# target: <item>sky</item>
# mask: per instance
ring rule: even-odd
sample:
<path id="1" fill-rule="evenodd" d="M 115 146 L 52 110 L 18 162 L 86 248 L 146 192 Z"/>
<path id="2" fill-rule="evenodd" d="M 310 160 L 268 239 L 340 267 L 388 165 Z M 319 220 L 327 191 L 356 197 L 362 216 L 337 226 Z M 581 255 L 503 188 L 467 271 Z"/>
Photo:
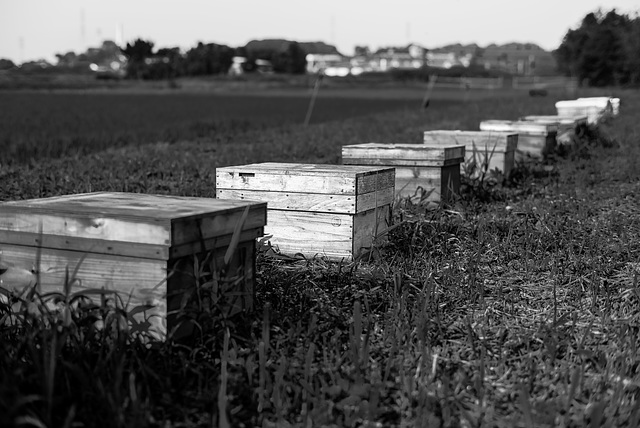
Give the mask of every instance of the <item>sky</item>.
<path id="1" fill-rule="evenodd" d="M 640 10 L 640 0 L 540 0 L 526 2 L 521 0 L 332 0 L 315 1 L 303 0 L 90 0 L 0 0 L 0 58 L 7 58 L 17 63 L 42 58 L 53 62 L 56 53 L 83 52 L 89 47 L 97 47 L 104 40 L 131 42 L 137 38 L 153 41 L 156 48 L 180 46 L 186 50 L 200 42 L 225 44 L 234 47 L 243 46 L 252 39 L 281 38 L 299 41 L 323 41 L 336 46 L 342 54 L 352 54 L 356 45 L 367 46 L 373 49 L 389 46 L 405 46 L 412 42 L 432 49 L 454 43 L 476 43 L 483 46 L 493 43 L 533 42 L 548 50 L 558 47 L 567 31 L 578 26 L 587 13 L 601 9 L 605 12 L 615 8 L 617 12 L 635 16 Z"/>

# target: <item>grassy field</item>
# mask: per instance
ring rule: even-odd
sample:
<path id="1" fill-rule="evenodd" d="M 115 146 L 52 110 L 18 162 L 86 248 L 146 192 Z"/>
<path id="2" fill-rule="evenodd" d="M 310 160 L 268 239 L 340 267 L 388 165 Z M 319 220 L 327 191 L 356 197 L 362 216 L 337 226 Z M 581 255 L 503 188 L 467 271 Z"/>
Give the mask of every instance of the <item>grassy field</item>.
<path id="1" fill-rule="evenodd" d="M 0 148 L 3 154 L 0 165 L 27 164 L 32 161 L 93 153 L 110 148 L 161 142 L 212 140 L 220 136 L 229 137 L 246 131 L 288 126 L 304 123 L 312 92 L 313 81 L 297 79 L 292 86 L 287 86 L 288 82 L 277 80 L 264 82 L 229 80 L 184 79 L 172 89 L 163 86 L 167 83 L 144 82 L 132 87 L 128 80 L 109 90 L 100 87 L 81 90 L 57 89 L 47 90 L 0 90 Z M 321 123 L 403 109 L 414 110 L 420 107 L 426 90 L 426 85 L 417 83 L 400 85 L 381 82 L 375 90 L 366 85 L 327 80 L 322 86 L 309 123 Z M 457 90 L 435 90 L 431 97 L 431 105 L 439 109 L 456 102 L 490 98 L 498 100 L 504 97 L 513 97 L 515 92 L 473 90 L 468 92 Z"/>
<path id="2" fill-rule="evenodd" d="M 638 335 L 640 331 L 640 295 L 638 284 L 640 245 L 640 171 L 638 165 L 640 130 L 635 114 L 640 108 L 640 95 L 632 91 L 615 91 L 622 100 L 622 115 L 594 131 L 573 153 L 538 164 L 521 165 L 508 181 L 465 182 L 459 200 L 433 212 L 399 199 L 394 209 L 395 228 L 388 244 L 358 263 L 330 263 L 324 260 L 292 261 L 259 252 L 256 312 L 232 319 L 206 318 L 209 333 L 188 344 L 163 343 L 145 344 L 135 332 L 91 328 L 97 316 L 117 321 L 124 315 L 103 303 L 93 307 L 50 310 L 33 296 L 13 297 L 12 304 L 0 303 L 0 426 L 151 426 L 174 427 L 214 426 L 311 427 L 440 427 L 636 426 L 640 425 Z M 194 139 L 178 136 L 170 141 L 128 144 L 112 148 L 58 154 L 56 160 L 36 155 L 29 164 L 3 164 L 0 173 L 0 200 L 102 190 L 213 196 L 215 167 L 263 160 L 338 163 L 340 145 L 364 142 L 421 142 L 421 131 L 432 129 L 476 129 L 480 120 L 553 113 L 556 96 L 532 98 L 505 94 L 500 97 L 430 105 L 429 109 L 407 108 L 303 126 L 295 123 L 223 128 Z"/>

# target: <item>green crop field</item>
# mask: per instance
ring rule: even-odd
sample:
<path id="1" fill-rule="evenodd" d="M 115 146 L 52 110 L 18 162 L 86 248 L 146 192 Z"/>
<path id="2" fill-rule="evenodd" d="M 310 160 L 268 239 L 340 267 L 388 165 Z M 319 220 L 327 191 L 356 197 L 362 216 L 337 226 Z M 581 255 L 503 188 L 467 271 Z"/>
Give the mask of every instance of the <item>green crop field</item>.
<path id="1" fill-rule="evenodd" d="M 509 179 L 464 180 L 459 198 L 435 210 L 397 199 L 390 242 L 356 263 L 333 263 L 323 259 L 291 260 L 261 246 L 257 263 L 258 282 L 255 312 L 228 319 L 214 315 L 200 319 L 205 332 L 188 343 L 150 342 L 138 331 L 119 328 L 128 317 L 106 297 L 92 306 L 54 304 L 36 293 L 18 296 L 0 286 L 0 426 L 195 427 L 524 427 L 639 426 L 640 240 L 640 125 L 635 117 L 640 108 L 638 91 L 613 91 L 622 101 L 620 116 L 586 132 L 569 153 L 557 153 L 543 163 L 523 162 Z M 348 95 L 333 88 L 334 94 L 318 101 L 311 126 L 302 126 L 309 93 L 293 95 L 287 93 L 228 95 L 1 92 L 1 144 L 8 154 L 0 163 L 0 201 L 103 190 L 213 197 L 216 166 L 268 161 L 340 163 L 340 146 L 364 142 L 421 142 L 423 131 L 433 129 L 476 129 L 483 119 L 513 119 L 526 114 L 555 114 L 554 102 L 565 94 L 531 98 L 523 93 L 478 94 L 440 93 L 426 110 L 419 108 L 422 91 L 403 97 L 361 89 Z M 111 320 L 103 330 L 93 328 L 97 318 Z M 582 90 L 579 96 L 601 94 Z"/>

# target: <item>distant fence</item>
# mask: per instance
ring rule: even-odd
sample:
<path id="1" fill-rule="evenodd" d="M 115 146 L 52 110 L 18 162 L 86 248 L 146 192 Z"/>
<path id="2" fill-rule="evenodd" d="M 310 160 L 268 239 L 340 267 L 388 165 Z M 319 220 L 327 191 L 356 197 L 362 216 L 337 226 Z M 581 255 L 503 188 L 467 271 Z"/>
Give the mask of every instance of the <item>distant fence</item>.
<path id="1" fill-rule="evenodd" d="M 534 76 L 518 77 L 514 76 L 512 82 L 512 87 L 515 89 L 537 89 L 560 88 L 575 88 L 578 86 L 578 82 L 577 78 L 558 76 Z"/>
<path id="2" fill-rule="evenodd" d="M 437 81 L 435 86 L 440 88 L 481 89 L 501 89 L 504 85 L 504 80 L 502 77 L 492 78 L 464 77 L 448 77 L 438 76 Z"/>

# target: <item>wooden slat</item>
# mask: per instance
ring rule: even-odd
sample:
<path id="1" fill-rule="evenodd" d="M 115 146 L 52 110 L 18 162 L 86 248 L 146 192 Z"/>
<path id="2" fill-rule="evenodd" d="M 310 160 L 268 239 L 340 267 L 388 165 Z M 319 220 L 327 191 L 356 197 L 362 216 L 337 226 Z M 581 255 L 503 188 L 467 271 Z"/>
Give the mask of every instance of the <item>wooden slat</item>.
<path id="1" fill-rule="evenodd" d="M 474 148 L 482 150 L 486 148 L 495 152 L 504 152 L 515 151 L 517 144 L 518 134 L 513 132 L 485 131 L 436 130 L 435 130 L 433 131 L 425 131 L 423 134 L 423 142 L 428 145 L 438 145 L 442 146 L 461 145 L 465 145 L 465 158 L 470 159 L 470 153 Z"/>
<path id="2" fill-rule="evenodd" d="M 526 158 L 526 157 L 541 158 L 555 149 L 556 141 L 556 133 L 553 133 L 546 136 L 526 135 L 520 135 L 519 138 L 518 149 L 516 152 L 516 160 L 521 160 Z"/>
<path id="3" fill-rule="evenodd" d="M 353 249 L 354 257 L 358 257 L 364 252 L 370 249 L 375 245 L 380 245 L 388 242 L 388 229 L 391 224 L 391 210 L 389 205 L 381 207 L 359 214 L 354 217 L 354 228 Z"/>
<path id="4" fill-rule="evenodd" d="M 211 239 L 220 236 L 225 236 L 233 233 L 237 224 L 241 218 L 238 212 L 228 212 L 209 217 L 202 217 L 182 219 L 178 222 L 174 222 L 172 229 L 171 238 L 172 245 L 178 246 L 192 243 L 196 243 L 203 239 Z M 267 211 L 265 202 L 254 202 L 252 201 L 249 206 L 249 212 L 241 230 L 252 230 L 264 226 L 266 222 Z M 244 201 L 245 205 L 250 202 Z"/>
<path id="5" fill-rule="evenodd" d="M 103 288 L 119 292 L 124 299 L 129 302 L 129 309 L 139 305 L 150 304 L 156 306 L 147 313 L 157 315 L 151 318 L 153 329 L 160 333 L 164 332 L 164 316 L 166 312 L 166 300 L 165 302 L 167 265 L 164 261 L 87 253 L 43 248 L 40 252 L 40 264 L 36 267 L 36 256 L 37 248 L 5 244 L 0 245 L 3 264 L 29 270 L 38 270 L 40 274 L 40 286 L 43 293 L 55 291 L 62 292 L 67 268 L 71 275 L 78 266 L 77 282 L 72 283 L 72 292 Z M 12 288 L 11 284 L 3 283 L 5 288 Z"/>
<path id="6" fill-rule="evenodd" d="M 514 154 L 518 144 L 518 134 L 509 132 L 487 131 L 458 131 L 439 130 L 423 132 L 424 142 L 431 145 L 438 144 L 442 145 L 459 144 L 465 144 L 466 152 L 465 161 L 470 162 L 474 160 L 480 165 L 488 160 L 488 164 L 489 170 L 497 169 L 508 175 L 514 165 Z"/>
<path id="7" fill-rule="evenodd" d="M 255 190 L 216 189 L 217 196 L 221 197 L 251 200 L 266 202 L 270 209 L 323 212 L 353 214 L 371 209 L 378 205 L 390 204 L 394 197 L 393 185 L 375 192 L 364 193 L 357 196 L 349 195 L 337 195 L 306 193 L 282 192 L 271 192 Z"/>
<path id="8" fill-rule="evenodd" d="M 268 215 L 268 224 L 265 228 L 265 235 L 273 235 L 271 241 L 273 245 L 278 247 L 283 254 L 292 255 L 302 252 L 306 257 L 321 256 L 326 256 L 332 259 L 353 258 L 353 215 L 296 211 L 269 210 Z"/>
<path id="9" fill-rule="evenodd" d="M 426 201 L 434 202 L 449 201 L 453 195 L 459 193 L 460 181 L 460 166 L 456 165 L 452 165 L 441 168 L 397 168 L 396 173 L 396 192 L 399 196 L 414 198 L 421 198 L 423 194 L 426 195 Z"/>
<path id="10" fill-rule="evenodd" d="M 193 334 L 197 327 L 192 323 L 179 320 L 179 315 L 185 308 L 185 294 L 191 294 L 191 302 L 197 304 L 204 304 L 208 306 L 203 310 L 208 310 L 211 306 L 215 306 L 227 316 L 231 316 L 243 311 L 252 311 L 255 297 L 255 239 L 239 243 L 239 245 L 231 260 L 225 277 L 218 279 L 218 296 L 213 295 L 214 289 L 210 289 L 199 295 L 199 299 L 195 295 L 197 280 L 193 265 L 194 257 L 184 257 L 171 264 L 172 273 L 167 280 L 167 326 L 169 331 L 174 331 L 174 338 L 178 339 Z M 213 253 L 216 268 L 218 272 L 222 266 L 226 249 L 222 248 Z M 200 254 L 198 258 L 200 266 L 206 263 L 205 270 L 207 276 L 210 271 L 211 255 L 204 256 Z M 199 308 L 188 305 L 186 310 L 193 311 Z M 208 275 L 204 280 L 211 280 Z"/>
<path id="11" fill-rule="evenodd" d="M 393 188 L 395 180 L 395 172 L 394 168 L 388 167 L 378 167 L 351 165 L 340 165 L 345 168 L 367 168 L 369 172 L 358 174 L 356 182 L 356 194 L 358 196 L 383 189 Z M 358 210 L 359 213 L 362 210 Z"/>
<path id="12" fill-rule="evenodd" d="M 330 175 L 341 175 L 354 176 L 362 174 L 369 174 L 376 173 L 371 168 L 365 167 L 351 166 L 346 168 L 342 165 L 321 164 L 286 163 L 272 162 L 260 163 L 219 168 L 225 170 L 236 170 L 242 172 L 248 172 L 259 171 L 264 174 L 287 175 L 319 176 Z"/>
<path id="13" fill-rule="evenodd" d="M 433 147 L 421 144 L 392 144 L 367 143 L 363 144 L 342 146 L 342 158 L 344 164 L 357 165 L 414 166 L 439 166 L 456 163 L 460 163 L 464 157 L 465 147 L 460 145 L 449 147 L 441 147 L 437 146 Z"/>
<path id="14" fill-rule="evenodd" d="M 93 217 L 111 217 L 129 219 L 135 219 L 140 222 L 170 220 L 201 216 L 210 216 L 212 212 L 221 213 L 232 211 L 242 211 L 247 204 L 246 202 L 229 200 L 220 200 L 212 198 L 185 197 L 181 196 L 154 195 L 119 192 L 96 192 L 26 200 L 14 201 L 0 203 L 0 209 L 13 212 L 23 212 L 26 208 L 31 212 L 65 215 L 79 213 Z"/>
<path id="15" fill-rule="evenodd" d="M 13 244 L 26 246 L 59 249 L 63 249 L 86 252 L 163 260 L 169 259 L 170 255 L 170 247 L 166 245 L 116 241 L 106 241 L 98 239 L 88 239 L 83 237 L 51 235 L 18 231 L 0 230 L 0 243 L 7 244 Z"/>
<path id="16" fill-rule="evenodd" d="M 395 196 L 395 169 L 393 169 L 393 176 L 392 174 L 393 181 L 391 186 L 382 188 L 376 192 L 370 192 L 357 195 L 356 206 L 356 213 L 362 213 L 383 206 L 393 203 Z"/>
<path id="17" fill-rule="evenodd" d="M 181 245 L 171 246 L 169 255 L 171 259 L 173 259 L 216 249 L 224 249 L 225 252 L 231 241 L 232 234 L 205 239 L 204 241 L 194 241 Z M 246 230 L 240 233 L 240 243 L 252 241 L 264 235 L 264 228 L 262 227 Z"/>
<path id="18" fill-rule="evenodd" d="M 216 192 L 220 189 L 254 190 L 263 191 L 294 192 L 300 193 L 311 192 L 318 194 L 335 194 L 356 195 L 355 177 L 344 174 L 318 176 L 317 174 L 311 175 L 276 174 L 246 167 L 226 167 L 216 169 Z"/>
<path id="19" fill-rule="evenodd" d="M 570 125 L 574 126 L 580 124 L 587 124 L 587 119 L 586 115 L 576 116 L 545 115 L 530 115 L 528 116 L 524 116 L 519 119 L 522 121 L 527 121 L 550 124 Z"/>
<path id="20" fill-rule="evenodd" d="M 428 200 L 433 201 L 439 201 L 441 190 L 442 172 L 441 168 L 413 167 L 415 168 L 403 167 L 398 167 L 396 170 L 396 194 L 407 197 L 420 196 L 419 187 L 429 194 Z"/>
<path id="21" fill-rule="evenodd" d="M 480 130 L 485 131 L 516 132 L 520 135 L 525 134 L 530 134 L 545 135 L 552 132 L 557 132 L 557 125 L 551 124 L 541 124 L 519 121 L 490 120 L 480 121 Z"/>
<path id="22" fill-rule="evenodd" d="M 94 240 L 117 241 L 158 245 L 170 245 L 170 221 L 165 219 L 159 220 L 136 219 L 98 216 L 91 213 L 73 212 L 54 212 L 50 213 L 28 207 L 0 205 L 0 229 L 9 231 L 82 238 Z"/>
<path id="23" fill-rule="evenodd" d="M 447 166 L 442 169 L 441 183 L 440 194 L 441 201 L 450 201 L 459 194 L 461 180 L 460 179 L 460 168 L 452 165 L 453 166 Z"/>
<path id="24" fill-rule="evenodd" d="M 333 165 L 281 164 L 265 163 L 231 167 L 218 168 L 216 172 L 216 189 L 226 189 L 281 192 L 288 192 L 341 195 L 355 195 L 383 187 L 387 183 L 392 183 L 394 178 L 387 178 L 393 171 L 380 171 L 380 168 Z M 379 172 L 382 176 L 378 177 Z"/>

